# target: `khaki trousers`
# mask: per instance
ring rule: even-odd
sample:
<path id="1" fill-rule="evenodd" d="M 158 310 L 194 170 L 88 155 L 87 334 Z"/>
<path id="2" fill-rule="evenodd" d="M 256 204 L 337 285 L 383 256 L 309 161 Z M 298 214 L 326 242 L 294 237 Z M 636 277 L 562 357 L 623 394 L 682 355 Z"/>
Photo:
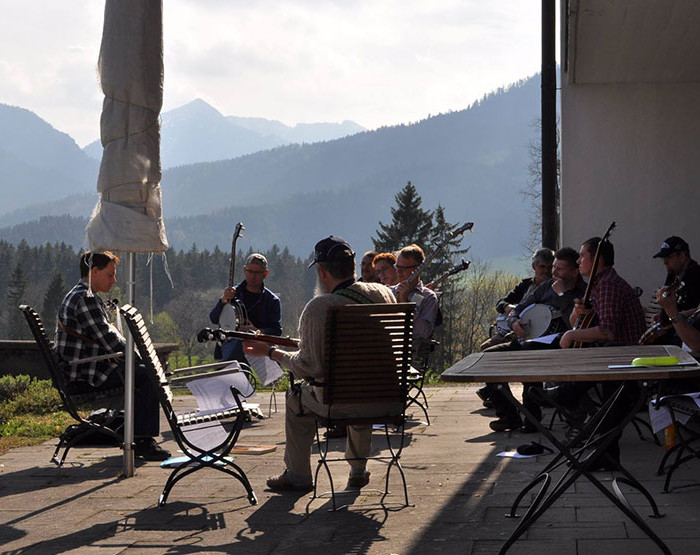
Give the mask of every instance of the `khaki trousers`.
<path id="1" fill-rule="evenodd" d="M 318 400 L 313 387 L 303 384 L 295 391 L 287 389 L 286 398 L 285 429 L 286 441 L 284 459 L 287 469 L 298 478 L 311 481 L 312 475 L 310 460 L 316 427 L 312 412 L 324 416 L 328 416 L 328 406 Z M 372 428 L 370 424 L 360 426 L 348 426 L 345 454 L 347 458 L 365 459 L 370 455 Z M 402 406 L 379 406 L 359 403 L 355 404 L 334 405 L 332 415 L 336 418 L 346 418 L 384 415 L 400 411 Z M 366 467 L 366 460 L 349 460 L 348 462 L 354 471 L 361 472 Z"/>

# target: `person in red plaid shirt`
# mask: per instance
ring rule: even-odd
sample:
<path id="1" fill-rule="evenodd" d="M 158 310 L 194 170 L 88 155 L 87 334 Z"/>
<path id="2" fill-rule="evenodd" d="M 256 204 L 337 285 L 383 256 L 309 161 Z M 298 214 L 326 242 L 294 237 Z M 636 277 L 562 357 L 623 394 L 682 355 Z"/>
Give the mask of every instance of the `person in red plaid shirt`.
<path id="1" fill-rule="evenodd" d="M 597 270 L 594 278 L 591 276 L 594 256 L 600 242 L 600 237 L 594 237 L 583 243 L 579 252 L 578 264 L 582 275 L 594 281 L 590 299 L 592 308 L 586 310 L 580 299 L 576 300 L 574 309 L 569 320 L 573 327 L 578 317 L 591 311 L 595 313 L 594 327 L 567 331 L 562 338 L 560 344 L 561 348 L 570 348 L 575 341 L 584 343 L 601 344 L 613 343 L 620 344 L 636 344 L 646 328 L 643 309 L 637 295 L 630 285 L 614 271 L 614 249 L 611 242 L 602 242 Z"/>
<path id="2" fill-rule="evenodd" d="M 594 237 L 584 242 L 580 249 L 578 263 L 581 274 L 594 280 L 590 297 L 591 309 L 586 308 L 579 298 L 575 302 L 575 306 L 570 318 L 573 327 L 578 317 L 593 311 L 595 315 L 592 327 L 569 330 L 561 337 L 560 348 L 571 348 L 575 341 L 591 346 L 606 345 L 636 344 L 645 330 L 644 312 L 634 289 L 614 271 L 614 249 L 612 243 Z M 593 382 L 564 383 L 550 391 L 550 398 L 568 409 L 580 408 L 585 403 L 589 389 L 594 386 Z M 599 430 L 601 434 L 611 430 L 629 411 L 634 403 L 637 393 L 634 387 L 627 387 L 602 421 Z M 619 434 L 591 466 L 590 471 L 619 469 L 620 462 Z M 601 384 L 604 400 L 614 394 L 621 382 L 606 381 Z M 599 264 L 593 277 L 593 259 L 600 243 Z"/>
<path id="3" fill-rule="evenodd" d="M 110 252 L 92 253 L 88 251 L 80 257 L 80 281 L 65 295 L 58 312 L 54 347 L 63 362 L 126 351 L 126 339 L 109 321 L 104 301 L 95 293 L 108 293 L 116 282 L 116 266 L 120 259 Z M 137 363 L 135 370 L 134 428 L 136 457 L 152 461 L 164 460 L 170 457 L 170 453 L 158 446 L 154 438 L 159 435 L 159 405 L 156 386 L 143 365 Z M 114 359 L 95 361 L 74 365 L 65 365 L 69 391 L 75 395 L 97 389 L 107 390 L 124 387 L 124 356 Z"/>

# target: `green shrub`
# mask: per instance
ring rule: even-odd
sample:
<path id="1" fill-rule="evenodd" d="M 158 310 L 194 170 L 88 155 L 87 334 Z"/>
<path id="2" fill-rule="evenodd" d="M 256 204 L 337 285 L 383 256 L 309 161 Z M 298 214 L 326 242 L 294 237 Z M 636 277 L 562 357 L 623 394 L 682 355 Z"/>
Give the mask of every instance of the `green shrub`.
<path id="1" fill-rule="evenodd" d="M 16 376 L 8 375 L 0 377 L 0 402 L 10 400 L 20 394 L 24 393 L 29 388 L 31 381 L 30 377 L 27 375 L 20 375 Z"/>
<path id="2" fill-rule="evenodd" d="M 62 403 L 58 392 L 49 380 L 41 380 L 24 375 L 16 376 L 5 376 L 0 379 L 0 384 L 3 394 L 0 398 L 0 420 L 7 421 L 13 416 L 21 414 L 47 414 L 55 412 L 61 409 Z"/>

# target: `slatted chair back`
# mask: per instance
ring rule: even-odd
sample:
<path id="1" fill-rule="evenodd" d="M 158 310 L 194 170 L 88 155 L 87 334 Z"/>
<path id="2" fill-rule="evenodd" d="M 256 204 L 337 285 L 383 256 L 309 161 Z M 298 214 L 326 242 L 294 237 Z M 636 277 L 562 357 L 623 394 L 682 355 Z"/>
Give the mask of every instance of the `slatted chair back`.
<path id="1" fill-rule="evenodd" d="M 142 316 L 134 306 L 124 305 L 120 311 L 124 316 L 134 339 L 135 346 L 143 363 L 152 371 L 148 374 L 157 381 L 159 396 L 159 400 L 167 418 L 175 418 L 175 412 L 172 405 L 173 395 L 166 372 L 160 361 L 149 333 Z"/>
<path id="2" fill-rule="evenodd" d="M 59 466 L 63 464 L 71 447 L 89 434 L 91 429 L 101 433 L 106 433 L 121 442 L 121 435 L 108 426 L 82 417 L 77 407 L 82 404 L 121 396 L 123 392 L 123 388 L 85 392 L 77 394 L 71 393 L 71 387 L 65 377 L 65 363 L 51 346 L 42 320 L 37 311 L 28 305 L 20 305 L 19 309 L 22 311 L 48 370 L 53 384 L 58 391 L 65 409 L 79 424 L 70 425 L 62 435 L 51 460 Z M 57 456 L 62 447 L 64 451 L 60 459 Z M 68 432 L 77 432 L 72 434 Z"/>
<path id="3" fill-rule="evenodd" d="M 405 402 L 407 389 L 407 373 L 410 365 L 414 303 L 399 303 L 395 304 L 351 304 L 334 307 L 328 313 L 326 324 L 325 366 L 324 373 L 324 403 L 330 405 L 337 403 L 380 403 Z"/>
<path id="4" fill-rule="evenodd" d="M 41 318 L 37 311 L 30 306 L 26 305 L 20 305 L 20 309 L 23 313 L 38 347 L 41 355 L 50 374 L 53 385 L 57 389 L 62 400 L 65 408 L 74 418 L 80 419 L 76 407 L 68 393 L 68 385 L 65 379 L 59 358 L 56 352 L 51 348 L 47 334 Z"/>
<path id="5" fill-rule="evenodd" d="M 124 305 L 120 309 L 134 340 L 135 346 L 152 379 L 157 381 L 160 402 L 176 441 L 187 460 L 178 462 L 169 476 L 159 500 L 159 506 L 164 505 L 173 486 L 184 477 L 202 468 L 209 468 L 229 474 L 239 480 L 246 490 L 249 502 L 253 505 L 257 504 L 257 499 L 245 472 L 235 463 L 231 454 L 238 438 L 247 414 L 239 393 L 235 388 L 231 387 L 236 406 L 216 412 L 192 410 L 176 413 L 172 405 L 173 396 L 167 375 L 160 362 L 142 316 L 135 307 Z M 227 436 L 219 440 L 217 445 L 203 446 L 194 437 L 188 437 L 187 433 L 199 424 L 224 419 L 234 419 Z M 207 377 L 203 374 L 191 377 L 195 379 Z"/>

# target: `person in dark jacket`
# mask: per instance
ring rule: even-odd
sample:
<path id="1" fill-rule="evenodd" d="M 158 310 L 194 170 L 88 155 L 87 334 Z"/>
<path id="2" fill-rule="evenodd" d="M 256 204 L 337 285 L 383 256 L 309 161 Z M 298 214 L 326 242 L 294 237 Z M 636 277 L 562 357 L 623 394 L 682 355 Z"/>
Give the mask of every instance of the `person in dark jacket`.
<path id="1" fill-rule="evenodd" d="M 239 331 L 259 332 L 268 335 L 282 335 L 281 316 L 281 303 L 279 297 L 264 286 L 264 280 L 269 274 L 268 261 L 262 254 L 254 253 L 248 256 L 243 268 L 245 277 L 244 281 L 234 287 L 226 287 L 210 313 L 210 321 L 214 324 L 219 325 L 221 315 L 225 305 L 234 299 L 238 301 L 244 306 L 248 321 L 239 323 Z M 216 346 L 214 355 L 217 360 L 237 360 L 241 362 L 247 362 L 243 353 L 241 342 L 235 338 Z"/>
<path id="2" fill-rule="evenodd" d="M 662 259 L 667 271 L 664 287 L 667 288 L 673 285 L 678 310 L 682 312 L 697 308 L 700 303 L 700 266 L 690 255 L 688 242 L 677 236 L 672 236 L 665 239 L 661 245 L 660 250 L 652 257 Z M 683 342 L 671 324 L 667 332 L 659 336 L 653 343 L 660 344 L 674 344 L 680 346 Z M 665 320 L 665 311 L 663 310 L 654 316 L 654 322 Z"/>

